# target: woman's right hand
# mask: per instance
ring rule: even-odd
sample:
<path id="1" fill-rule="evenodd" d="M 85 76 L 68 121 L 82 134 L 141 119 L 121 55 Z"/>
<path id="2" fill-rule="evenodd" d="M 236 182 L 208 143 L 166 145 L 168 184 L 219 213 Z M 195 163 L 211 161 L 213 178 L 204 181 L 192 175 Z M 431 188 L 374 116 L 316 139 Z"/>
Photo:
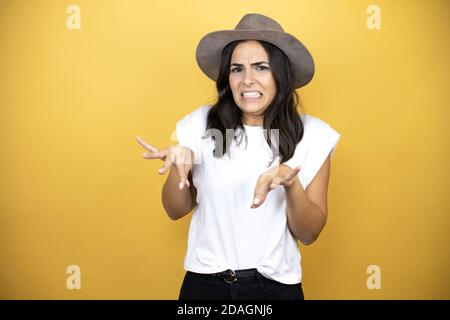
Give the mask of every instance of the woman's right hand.
<path id="1" fill-rule="evenodd" d="M 176 168 L 180 181 L 179 185 L 180 191 L 186 185 L 189 189 L 190 185 L 188 178 L 188 175 L 192 168 L 194 160 L 194 153 L 190 148 L 178 145 L 172 145 L 163 150 L 160 150 L 144 141 L 138 136 L 136 138 L 139 144 L 149 151 L 142 154 L 145 159 L 160 159 L 164 162 L 164 166 L 160 169 L 158 171 L 159 174 L 163 174 L 171 167 L 172 163 Z"/>

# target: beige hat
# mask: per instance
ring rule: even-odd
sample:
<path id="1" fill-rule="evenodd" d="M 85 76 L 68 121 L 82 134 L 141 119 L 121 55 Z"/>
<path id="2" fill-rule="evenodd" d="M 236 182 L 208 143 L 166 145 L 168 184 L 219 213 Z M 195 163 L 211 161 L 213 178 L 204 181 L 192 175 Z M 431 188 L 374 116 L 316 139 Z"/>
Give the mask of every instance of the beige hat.
<path id="1" fill-rule="evenodd" d="M 272 19 L 263 15 L 254 13 L 244 15 L 236 26 L 234 30 L 222 30 L 209 33 L 202 38 L 199 43 L 196 50 L 196 57 L 197 63 L 202 71 L 212 80 L 216 81 L 218 77 L 222 51 L 227 44 L 237 40 L 260 40 L 268 42 L 278 47 L 288 56 L 295 74 L 295 88 L 300 88 L 310 82 L 313 77 L 315 69 L 313 58 L 305 46 L 295 37 L 285 32 L 279 23 Z"/>

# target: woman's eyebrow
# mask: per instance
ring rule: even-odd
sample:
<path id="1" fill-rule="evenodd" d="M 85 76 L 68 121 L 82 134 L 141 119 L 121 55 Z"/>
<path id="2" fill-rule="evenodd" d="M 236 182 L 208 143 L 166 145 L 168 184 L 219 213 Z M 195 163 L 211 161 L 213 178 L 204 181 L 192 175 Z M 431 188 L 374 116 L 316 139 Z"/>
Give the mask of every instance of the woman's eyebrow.
<path id="1" fill-rule="evenodd" d="M 268 62 L 264 61 L 259 61 L 251 64 L 252 66 L 256 65 L 256 66 L 260 65 L 264 63 L 269 64 Z M 242 67 L 243 65 L 244 64 L 236 63 L 232 63 L 231 62 L 230 67 L 233 66 L 235 66 Z"/>

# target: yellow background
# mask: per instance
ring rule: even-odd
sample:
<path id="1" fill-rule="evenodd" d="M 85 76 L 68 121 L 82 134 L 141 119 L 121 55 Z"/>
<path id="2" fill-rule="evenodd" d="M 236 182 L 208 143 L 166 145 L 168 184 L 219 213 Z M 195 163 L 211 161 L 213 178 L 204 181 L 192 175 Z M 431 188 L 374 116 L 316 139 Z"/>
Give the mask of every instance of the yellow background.
<path id="1" fill-rule="evenodd" d="M 306 112 L 330 123 L 342 136 L 333 159 L 329 190 L 329 220 L 319 239 L 312 246 L 302 247 L 303 285 L 306 299 L 450 299 L 449 254 L 449 169 L 450 157 L 449 36 L 450 6 L 448 0 L 356 1 L 285 1 L 237 0 L 217 1 L 40 1 L 0 0 L 0 299 L 176 299 L 184 274 L 183 265 L 190 215 L 174 223 L 166 216 L 161 203 L 161 189 L 166 177 L 156 174 L 163 162 L 142 159 L 143 150 L 135 140 L 136 134 L 159 147 L 169 146 L 176 121 L 199 106 L 214 101 L 215 84 L 202 74 L 195 61 L 195 50 L 200 37 L 211 31 L 233 28 L 245 13 L 258 12 L 274 18 L 289 32 L 304 42 L 315 58 L 316 73 L 312 83 L 299 90 Z M 81 290 L 68 290 L 66 268 L 73 263 L 81 267 Z M 81 8 L 81 30 L 68 30 L 66 8 L 73 3 Z M 373 3 L 381 8 L 381 30 L 368 30 L 366 8 Z M 369 290 L 366 285 L 368 265 L 378 265 L 381 269 L 381 290 Z"/>

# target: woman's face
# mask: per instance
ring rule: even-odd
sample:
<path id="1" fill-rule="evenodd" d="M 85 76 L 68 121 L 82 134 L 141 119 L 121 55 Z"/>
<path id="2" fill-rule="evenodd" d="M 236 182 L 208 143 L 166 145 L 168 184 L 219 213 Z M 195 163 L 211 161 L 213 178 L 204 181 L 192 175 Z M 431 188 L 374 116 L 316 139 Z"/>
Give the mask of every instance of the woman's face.
<path id="1" fill-rule="evenodd" d="M 276 94 L 276 84 L 271 71 L 267 53 L 259 42 L 255 40 L 248 40 L 237 45 L 232 54 L 230 65 L 229 81 L 234 100 L 243 113 L 243 117 L 242 121 L 244 124 L 262 126 L 265 112 L 272 101 Z"/>

